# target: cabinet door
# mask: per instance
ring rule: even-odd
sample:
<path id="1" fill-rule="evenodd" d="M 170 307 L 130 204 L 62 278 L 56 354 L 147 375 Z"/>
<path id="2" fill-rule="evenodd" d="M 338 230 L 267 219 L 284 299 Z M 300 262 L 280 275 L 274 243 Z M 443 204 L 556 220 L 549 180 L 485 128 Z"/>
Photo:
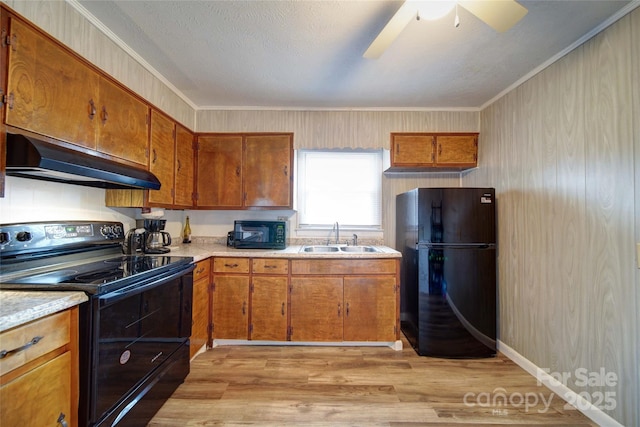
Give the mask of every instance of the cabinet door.
<path id="1" fill-rule="evenodd" d="M 99 80 L 98 74 L 47 38 L 15 18 L 10 18 L 10 31 L 12 44 L 8 50 L 9 65 L 8 76 L 8 96 L 13 99 L 6 108 L 6 123 L 10 125 L 86 147 L 92 149 L 96 148 L 97 101 Z"/>
<path id="2" fill-rule="evenodd" d="M 293 143 L 291 134 L 284 135 L 248 135 L 245 139 L 245 146 L 244 191 L 245 195 L 244 206 L 249 207 L 273 207 L 292 208 L 292 157 Z"/>
<path id="3" fill-rule="evenodd" d="M 344 321 L 344 341 L 394 341 L 396 337 L 396 303 L 395 276 L 345 276 L 344 281 L 344 302 L 345 306 Z"/>
<path id="4" fill-rule="evenodd" d="M 213 338 L 218 339 L 248 339 L 249 285 L 249 277 L 244 275 L 214 275 L 213 310 Z"/>
<path id="5" fill-rule="evenodd" d="M 72 386 L 71 353 L 67 351 L 59 356 L 43 364 L 0 387 L 0 400 L 3 408 L 0 412 L 0 426 L 53 426 L 60 425 L 56 422 L 63 413 L 66 421 L 72 426 L 76 416 L 71 412 L 71 390 Z"/>
<path id="6" fill-rule="evenodd" d="M 437 146 L 436 157 L 436 164 L 441 165 L 472 166 L 477 165 L 477 135 L 473 134 L 469 135 L 439 135 L 436 139 Z"/>
<path id="7" fill-rule="evenodd" d="M 410 134 L 392 134 L 391 139 L 391 166 L 426 166 L 431 165 L 435 162 L 434 151 L 435 137 L 432 135 Z"/>
<path id="8" fill-rule="evenodd" d="M 209 259 L 197 263 L 196 269 L 194 271 L 192 319 L 192 333 L 190 339 L 190 357 L 193 357 L 198 350 L 208 343 L 209 321 L 210 317 L 209 308 L 210 263 Z"/>
<path id="9" fill-rule="evenodd" d="M 198 137 L 197 160 L 197 193 L 196 203 L 197 207 L 237 209 L 242 207 L 242 135 L 207 135 Z"/>
<path id="10" fill-rule="evenodd" d="M 285 341 L 287 338 L 287 286 L 288 280 L 286 276 L 254 276 L 252 280 L 251 292 L 251 318 L 250 339 L 255 340 L 268 340 Z"/>
<path id="11" fill-rule="evenodd" d="M 174 177 L 175 186 L 174 205 L 179 208 L 187 208 L 193 206 L 194 177 L 194 152 L 193 143 L 194 137 L 192 133 L 180 125 L 176 125 L 176 156 Z"/>
<path id="12" fill-rule="evenodd" d="M 106 154 L 147 166 L 148 162 L 149 131 L 148 120 L 149 110 L 148 106 L 124 90 L 104 78 L 100 78 L 98 115 L 99 125 L 97 150 Z"/>
<path id="13" fill-rule="evenodd" d="M 291 341 L 343 341 L 343 279 L 338 277 L 319 277 L 292 277 L 290 286 L 291 292 Z"/>
<path id="14" fill-rule="evenodd" d="M 161 188 L 158 190 L 149 190 L 148 203 L 170 206 L 173 204 L 174 180 L 175 146 L 174 131 L 175 127 L 174 122 L 170 120 L 156 111 L 151 111 L 151 132 L 150 159 L 149 170 L 161 181 Z"/>

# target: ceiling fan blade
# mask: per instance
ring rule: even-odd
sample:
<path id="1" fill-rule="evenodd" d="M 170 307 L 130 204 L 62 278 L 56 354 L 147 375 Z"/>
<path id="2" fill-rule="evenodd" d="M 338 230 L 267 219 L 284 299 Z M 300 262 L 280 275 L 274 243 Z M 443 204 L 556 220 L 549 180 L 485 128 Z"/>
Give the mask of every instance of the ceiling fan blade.
<path id="1" fill-rule="evenodd" d="M 412 19 L 416 17 L 417 11 L 416 5 L 409 1 L 405 1 L 383 29 L 370 45 L 363 55 L 364 58 L 371 59 L 379 58 L 382 54 L 393 42 Z"/>
<path id="2" fill-rule="evenodd" d="M 463 7 L 490 26 L 498 32 L 505 32 L 513 26 L 527 14 L 528 10 L 514 0 L 459 0 L 458 4 Z"/>

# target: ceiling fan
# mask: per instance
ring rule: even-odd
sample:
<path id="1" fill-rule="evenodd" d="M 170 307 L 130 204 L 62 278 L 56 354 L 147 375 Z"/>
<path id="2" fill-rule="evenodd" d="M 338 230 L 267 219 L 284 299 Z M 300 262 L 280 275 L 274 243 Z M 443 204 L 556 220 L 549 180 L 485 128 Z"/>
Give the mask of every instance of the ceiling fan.
<path id="1" fill-rule="evenodd" d="M 374 59 L 379 58 L 382 54 L 393 42 L 413 18 L 434 20 L 445 16 L 455 7 L 459 6 L 463 7 L 497 31 L 502 32 L 506 31 L 514 25 L 527 14 L 528 10 L 514 0 L 433 0 L 429 1 L 419 0 L 406 0 L 363 54 L 363 58 Z M 459 24 L 456 10 L 456 16 L 455 27 Z"/>

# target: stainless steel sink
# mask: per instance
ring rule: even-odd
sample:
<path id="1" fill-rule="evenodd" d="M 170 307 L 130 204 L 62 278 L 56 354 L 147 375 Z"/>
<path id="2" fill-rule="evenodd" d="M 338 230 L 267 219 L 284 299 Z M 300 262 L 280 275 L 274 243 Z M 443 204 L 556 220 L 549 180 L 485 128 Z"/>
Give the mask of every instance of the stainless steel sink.
<path id="1" fill-rule="evenodd" d="M 378 252 L 380 251 L 376 248 L 371 246 L 343 246 L 345 247 L 340 247 L 340 250 L 344 252 L 360 253 L 365 252 Z"/>
<path id="2" fill-rule="evenodd" d="M 317 245 L 312 245 L 310 246 L 304 246 L 301 250 L 302 252 L 311 253 L 369 253 L 380 252 L 378 249 L 372 246 L 339 246 Z"/>
<path id="3" fill-rule="evenodd" d="M 330 253 L 339 252 L 339 248 L 334 246 L 325 246 L 320 245 L 316 246 L 304 246 L 302 250 L 305 252 L 324 253 Z"/>

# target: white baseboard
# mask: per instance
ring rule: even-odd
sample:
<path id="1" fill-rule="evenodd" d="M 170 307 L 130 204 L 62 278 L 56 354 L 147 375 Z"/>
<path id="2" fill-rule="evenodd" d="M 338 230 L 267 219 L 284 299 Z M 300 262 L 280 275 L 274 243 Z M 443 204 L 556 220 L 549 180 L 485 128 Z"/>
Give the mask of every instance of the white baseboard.
<path id="1" fill-rule="evenodd" d="M 498 351 L 504 355 L 537 379 L 541 383 L 576 409 L 601 426 L 614 427 L 624 427 L 624 426 L 587 400 L 554 378 L 541 368 L 540 368 L 503 342 L 498 340 L 497 345 Z M 574 403 L 578 403 L 577 407 Z"/>
<path id="2" fill-rule="evenodd" d="M 271 341 L 249 340 L 217 339 L 214 338 L 212 348 L 219 346 L 234 345 L 275 346 L 273 345 L 282 346 L 335 346 L 354 347 L 358 346 L 363 347 L 389 347 L 396 351 L 400 351 L 404 348 L 401 340 L 389 342 L 365 341 L 326 342 L 284 341 Z"/>

